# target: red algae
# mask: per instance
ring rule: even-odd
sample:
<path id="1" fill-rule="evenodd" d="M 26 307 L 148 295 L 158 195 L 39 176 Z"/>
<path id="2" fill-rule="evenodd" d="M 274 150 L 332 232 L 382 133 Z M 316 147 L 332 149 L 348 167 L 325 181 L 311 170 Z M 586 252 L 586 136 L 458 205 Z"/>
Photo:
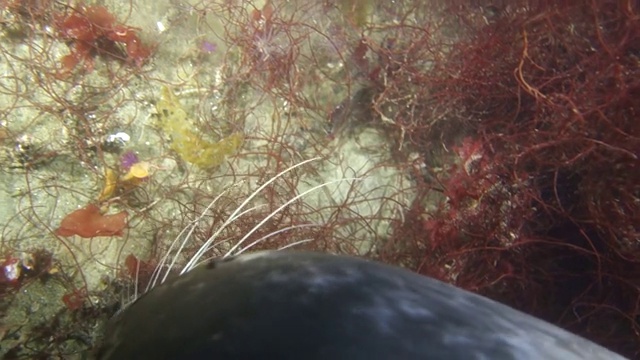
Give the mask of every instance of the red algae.
<path id="1" fill-rule="evenodd" d="M 67 237 L 75 235 L 85 238 L 90 238 L 102 236 L 122 236 L 123 232 L 127 225 L 126 219 L 128 215 L 127 211 L 122 211 L 116 214 L 108 215 L 101 214 L 99 207 L 93 204 L 90 204 L 85 207 L 75 211 L 66 216 L 62 221 L 59 228 L 55 232 L 56 235 Z"/>
<path id="2" fill-rule="evenodd" d="M 139 67 L 151 56 L 151 49 L 143 44 L 134 28 L 118 23 L 116 18 L 104 6 L 86 6 L 82 4 L 70 14 L 55 14 L 56 20 L 55 24 L 60 36 L 70 42 L 71 53 L 61 59 L 63 75 L 70 73 L 79 63 L 83 63 L 86 71 L 93 71 L 93 54 L 98 53 L 119 57 L 124 56 L 128 62 L 132 63 Z M 116 46 L 117 42 L 123 46 L 125 54 L 119 54 Z"/>

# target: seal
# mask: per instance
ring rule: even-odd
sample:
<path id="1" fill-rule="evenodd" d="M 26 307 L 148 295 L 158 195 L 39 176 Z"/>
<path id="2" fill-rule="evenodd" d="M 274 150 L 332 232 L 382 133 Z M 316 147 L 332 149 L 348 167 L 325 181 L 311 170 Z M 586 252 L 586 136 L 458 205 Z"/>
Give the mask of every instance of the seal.
<path id="1" fill-rule="evenodd" d="M 107 326 L 104 338 L 96 353 L 98 359 L 345 359 L 351 360 L 394 359 L 581 359 L 616 360 L 622 357 L 592 342 L 497 302 L 407 270 L 355 257 L 292 251 L 265 251 L 210 261 L 149 291 L 112 319 Z"/>

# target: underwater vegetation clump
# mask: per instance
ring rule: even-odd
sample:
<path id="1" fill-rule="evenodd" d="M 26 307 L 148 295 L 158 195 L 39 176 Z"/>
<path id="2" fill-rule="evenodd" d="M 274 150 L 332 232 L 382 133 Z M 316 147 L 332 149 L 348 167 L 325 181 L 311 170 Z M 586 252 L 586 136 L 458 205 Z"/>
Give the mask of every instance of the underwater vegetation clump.
<path id="1" fill-rule="evenodd" d="M 636 281 L 640 276 L 640 124 L 637 113 L 640 106 L 640 12 L 638 2 L 597 0 L 582 4 L 571 2 L 542 2 L 522 0 L 477 8 L 460 0 L 450 8 L 459 20 L 461 37 L 430 71 L 410 73 L 410 77 L 430 91 L 414 94 L 411 102 L 391 121 L 403 127 L 405 137 L 428 157 L 437 150 L 434 141 L 442 138 L 450 162 L 427 170 L 424 199 L 430 193 L 426 187 L 440 191 L 445 198 L 434 211 L 419 198 L 396 228 L 394 239 L 407 254 L 403 260 L 416 270 L 491 297 L 559 325 L 636 359 L 640 354 L 640 312 L 637 306 L 640 294 Z M 394 75 L 384 90 L 373 96 L 381 105 L 391 105 L 411 85 Z M 404 64 L 393 71 L 404 76 L 411 68 Z M 396 54 L 395 59 L 411 58 Z M 400 258 L 394 252 L 389 259 Z"/>
<path id="2" fill-rule="evenodd" d="M 122 236 L 127 224 L 126 219 L 127 215 L 127 211 L 122 211 L 116 214 L 108 215 L 101 214 L 100 208 L 94 204 L 89 204 L 85 207 L 77 210 L 67 215 L 62 221 L 55 234 L 59 236 L 63 236 L 67 237 L 75 235 L 85 238 L 90 238 L 102 236 Z"/>
<path id="3" fill-rule="evenodd" d="M 102 6 L 93 5 L 87 6 L 80 2 L 76 8 L 69 8 L 67 12 L 54 14 L 55 26 L 61 37 L 70 43 L 70 54 L 65 56 L 61 59 L 62 67 L 60 71 L 60 76 L 69 76 L 72 70 L 79 64 L 83 64 L 85 69 L 90 72 L 94 67 L 93 55 L 97 53 L 123 59 L 135 66 L 140 66 L 149 59 L 153 49 L 143 44 L 135 29 L 118 22 L 115 16 Z M 122 55 L 115 44 L 121 43 L 124 48 Z"/>
<path id="4" fill-rule="evenodd" d="M 244 138 L 242 132 L 235 132 L 217 142 L 213 142 L 206 140 L 202 134 L 197 133 L 189 119 L 188 113 L 184 110 L 175 94 L 168 87 L 164 86 L 162 90 L 161 98 L 156 105 L 160 127 L 165 133 L 171 137 L 171 149 L 175 151 L 182 159 L 203 169 L 211 169 L 221 165 L 226 156 L 234 154 L 241 146 Z"/>

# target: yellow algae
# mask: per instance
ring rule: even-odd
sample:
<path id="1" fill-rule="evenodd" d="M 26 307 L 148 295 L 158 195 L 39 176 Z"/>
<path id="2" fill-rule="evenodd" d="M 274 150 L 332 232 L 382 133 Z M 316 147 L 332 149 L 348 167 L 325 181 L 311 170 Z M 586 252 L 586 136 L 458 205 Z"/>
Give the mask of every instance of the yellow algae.
<path id="1" fill-rule="evenodd" d="M 177 97 L 167 86 L 162 88 L 161 98 L 156 105 L 161 129 L 167 134 L 171 136 L 171 148 L 184 160 L 205 169 L 210 169 L 218 166 L 224 161 L 225 157 L 236 152 L 243 142 L 243 134 L 239 132 L 235 132 L 217 142 L 211 142 L 205 139 L 193 129 L 193 125 L 190 120 L 186 112 L 182 107 Z"/>
<path id="2" fill-rule="evenodd" d="M 115 192 L 118 180 L 118 176 L 116 172 L 111 169 L 107 168 L 105 170 L 105 184 L 99 196 L 98 200 L 103 201 L 109 199 Z"/>
<path id="3" fill-rule="evenodd" d="M 124 182 L 129 181 L 135 179 L 146 179 L 149 175 L 149 170 L 150 164 L 146 162 L 139 162 L 132 165 L 129 170 L 121 179 Z"/>
<path id="4" fill-rule="evenodd" d="M 141 162 L 133 165 L 132 166 L 130 170 L 131 175 L 137 178 L 145 178 L 149 176 L 149 164 L 145 162 Z"/>

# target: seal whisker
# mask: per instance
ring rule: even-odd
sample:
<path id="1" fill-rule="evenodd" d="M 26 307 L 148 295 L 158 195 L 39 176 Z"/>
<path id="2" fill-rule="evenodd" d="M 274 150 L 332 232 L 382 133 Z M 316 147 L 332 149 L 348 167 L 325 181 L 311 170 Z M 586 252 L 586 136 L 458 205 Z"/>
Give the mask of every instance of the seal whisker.
<path id="1" fill-rule="evenodd" d="M 361 180 L 361 178 L 357 178 L 343 178 L 330 181 L 322 183 L 307 190 L 297 195 L 291 199 L 286 202 L 268 215 L 255 226 L 224 255 L 226 257 L 233 255 L 234 251 L 242 245 L 246 240 L 250 236 L 256 231 L 265 223 L 274 216 L 292 203 L 305 196 L 319 189 L 335 183 L 346 181 L 356 181 Z"/>
<path id="2" fill-rule="evenodd" d="M 228 192 L 231 186 L 223 191 L 210 202 L 206 208 L 202 211 L 198 217 L 182 229 L 171 244 L 168 250 L 154 270 L 151 280 L 147 286 L 147 291 L 157 285 L 159 278 L 161 284 L 165 281 L 176 262 L 186 243 L 190 239 L 198 224 L 202 220 L 206 214 L 219 200 L 222 196 Z M 184 238 L 184 239 L 176 251 L 164 275 L 161 275 L 162 269 L 166 263 L 174 248 L 180 238 Z"/>
<path id="3" fill-rule="evenodd" d="M 238 217 L 243 214 L 238 215 L 248 203 L 260 193 L 264 189 L 279 178 L 289 172 L 310 162 L 321 159 L 318 156 L 295 164 L 280 172 L 271 178 L 259 187 L 248 196 L 236 209 L 229 217 L 203 245 L 181 270 L 180 274 L 183 274 L 191 270 L 200 259 L 218 235 Z"/>
<path id="4" fill-rule="evenodd" d="M 284 232 L 296 229 L 321 226 L 322 225 L 316 224 L 300 224 L 302 225 L 289 226 L 268 234 L 256 240 L 250 244 L 246 247 L 239 250 L 236 255 L 242 254 L 254 246 L 272 237 L 280 234 Z M 310 242 L 314 240 L 313 238 L 309 238 L 293 242 L 294 243 L 287 244 L 277 249 L 278 251 L 287 249 L 306 243 Z M 196 266 L 200 266 L 201 264 L 206 263 L 216 258 L 216 256 L 211 256 L 199 262 Z M 230 239 L 227 239 L 212 245 L 207 251 L 213 248 L 219 244 Z"/>
<path id="5" fill-rule="evenodd" d="M 310 242 L 314 240 L 313 238 L 308 238 L 310 239 L 305 239 L 294 242 L 283 246 L 277 249 L 279 251 L 280 251 L 292 248 L 299 245 Z"/>
<path id="6" fill-rule="evenodd" d="M 254 241 L 245 247 L 238 250 L 237 255 L 241 254 L 246 251 L 250 249 L 254 246 L 262 242 L 267 239 L 284 232 L 296 229 L 314 227 L 318 227 L 322 225 L 318 224 L 298 224 L 300 225 L 289 226 L 270 233 Z M 290 245 L 286 245 L 285 248 L 288 246 Z"/>

